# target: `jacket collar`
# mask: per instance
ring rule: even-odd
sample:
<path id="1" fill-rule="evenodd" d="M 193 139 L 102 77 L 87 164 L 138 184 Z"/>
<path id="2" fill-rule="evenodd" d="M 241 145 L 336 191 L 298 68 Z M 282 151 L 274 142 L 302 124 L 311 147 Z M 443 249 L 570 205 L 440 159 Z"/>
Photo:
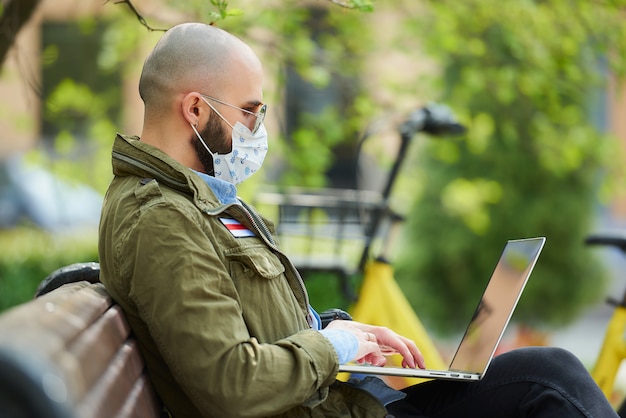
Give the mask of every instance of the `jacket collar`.
<path id="1" fill-rule="evenodd" d="M 207 182 L 199 176 L 197 172 L 184 166 L 156 147 L 140 141 L 139 137 L 117 134 L 113 147 L 112 156 L 113 174 L 120 177 L 129 176 L 135 176 L 145 178 L 152 178 L 182 193 L 192 196 L 196 205 L 201 209 L 214 209 L 225 204 L 237 203 L 236 190 L 233 185 L 227 183 L 216 186 L 215 191 L 219 193 L 221 199 L 214 193 L 213 184 Z M 233 189 L 227 190 L 230 185 Z"/>

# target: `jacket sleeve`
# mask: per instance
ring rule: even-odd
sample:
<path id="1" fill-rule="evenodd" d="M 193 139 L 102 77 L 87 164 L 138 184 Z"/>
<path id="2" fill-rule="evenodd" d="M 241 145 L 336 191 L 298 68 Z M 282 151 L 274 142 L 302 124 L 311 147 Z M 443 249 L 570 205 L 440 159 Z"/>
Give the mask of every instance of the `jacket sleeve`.
<path id="1" fill-rule="evenodd" d="M 295 406 L 322 400 L 327 386 L 334 382 L 338 365 L 337 355 L 328 340 L 317 331 L 309 329 L 301 330 L 272 342 L 261 343 L 251 335 L 245 320 L 238 293 L 223 259 L 205 229 L 199 214 L 171 204 L 161 203 L 142 209 L 119 256 L 126 271 L 120 273 L 130 278 L 129 295 L 173 375 L 199 410 L 215 416 L 265 416 L 278 414 Z M 282 301 L 265 301 L 271 305 Z"/>

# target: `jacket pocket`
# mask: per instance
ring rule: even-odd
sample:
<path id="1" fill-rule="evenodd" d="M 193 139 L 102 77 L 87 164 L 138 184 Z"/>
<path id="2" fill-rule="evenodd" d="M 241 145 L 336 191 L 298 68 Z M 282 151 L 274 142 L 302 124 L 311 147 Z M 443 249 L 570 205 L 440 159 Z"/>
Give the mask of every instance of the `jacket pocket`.
<path id="1" fill-rule="evenodd" d="M 261 244 L 232 249 L 225 251 L 231 278 L 237 291 L 241 311 L 250 335 L 256 337 L 260 343 L 274 342 L 291 335 L 306 328 L 305 311 L 299 305 L 284 273 L 285 269 L 278 257 L 265 246 Z"/>
<path id="2" fill-rule="evenodd" d="M 232 277 L 251 278 L 260 277 L 267 279 L 273 279 L 279 277 L 285 272 L 285 268 L 277 256 L 270 252 L 266 246 L 262 244 L 235 248 L 224 251 L 229 263 Z"/>

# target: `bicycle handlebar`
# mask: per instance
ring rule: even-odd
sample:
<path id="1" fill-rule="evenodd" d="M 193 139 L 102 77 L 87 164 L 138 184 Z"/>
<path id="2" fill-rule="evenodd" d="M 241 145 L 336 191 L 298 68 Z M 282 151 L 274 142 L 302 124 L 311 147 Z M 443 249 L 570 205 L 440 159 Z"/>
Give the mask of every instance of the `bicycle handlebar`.
<path id="1" fill-rule="evenodd" d="M 622 252 L 626 253 L 626 231 L 620 230 L 598 233 L 590 235 L 584 240 L 587 245 L 606 245 L 618 247 Z"/>
<path id="2" fill-rule="evenodd" d="M 416 133 L 421 131 L 434 136 L 438 136 L 448 134 L 463 134 L 467 129 L 457 121 L 453 113 L 446 105 L 432 103 L 424 107 L 417 109 L 408 116 L 407 120 L 400 125 L 399 130 L 401 135 L 407 137 L 413 137 Z"/>
<path id="3" fill-rule="evenodd" d="M 372 242 L 384 217 L 389 215 L 389 198 L 394 184 L 405 156 L 410 141 L 417 132 L 424 132 L 434 136 L 439 136 L 449 134 L 461 134 L 465 132 L 466 128 L 458 122 L 452 112 L 447 106 L 435 103 L 431 103 L 412 112 L 405 121 L 398 128 L 401 138 L 401 142 L 397 156 L 391 169 L 381 195 L 382 201 L 382 206 L 381 210 L 375 212 L 368 229 L 367 238 L 358 266 L 359 270 L 363 271 L 367 260 Z"/>

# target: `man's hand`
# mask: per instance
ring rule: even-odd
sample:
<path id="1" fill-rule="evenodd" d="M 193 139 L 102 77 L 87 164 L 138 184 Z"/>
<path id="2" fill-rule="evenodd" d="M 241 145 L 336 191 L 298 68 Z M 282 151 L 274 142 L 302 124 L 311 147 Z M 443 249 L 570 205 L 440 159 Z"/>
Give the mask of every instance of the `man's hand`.
<path id="1" fill-rule="evenodd" d="M 409 368 L 425 368 L 425 364 L 423 356 L 413 341 L 397 334 L 388 328 L 364 324 L 354 321 L 334 320 L 328 325 L 326 329 L 337 329 L 349 332 L 355 336 L 359 343 L 359 348 L 357 354 L 353 360 L 359 363 L 368 363 L 377 366 L 384 366 L 386 363 L 386 355 L 398 353 L 403 356 L 402 367 Z"/>

